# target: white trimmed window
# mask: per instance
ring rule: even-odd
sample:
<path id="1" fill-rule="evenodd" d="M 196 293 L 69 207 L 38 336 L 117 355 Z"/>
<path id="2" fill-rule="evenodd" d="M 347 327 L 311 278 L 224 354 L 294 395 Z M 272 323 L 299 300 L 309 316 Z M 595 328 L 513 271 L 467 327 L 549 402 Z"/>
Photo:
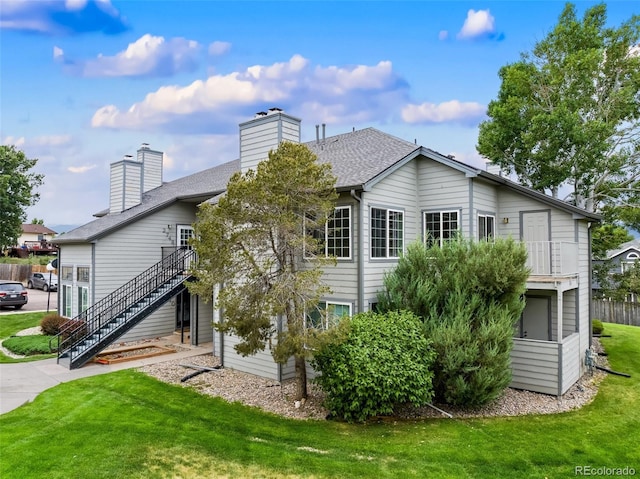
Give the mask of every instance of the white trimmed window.
<path id="1" fill-rule="evenodd" d="M 62 315 L 68 318 L 72 317 L 73 308 L 72 297 L 72 286 L 66 284 L 62 286 Z"/>
<path id="2" fill-rule="evenodd" d="M 80 286 L 77 288 L 78 296 L 78 314 L 82 313 L 88 309 L 88 296 L 89 288 L 85 286 Z"/>
<path id="3" fill-rule="evenodd" d="M 437 245 L 442 246 L 443 241 L 455 238 L 459 232 L 459 210 L 452 210 L 450 211 L 424 212 L 424 241 L 428 246 Z"/>
<path id="4" fill-rule="evenodd" d="M 491 215 L 479 214 L 478 217 L 478 239 L 481 240 L 493 241 L 495 234 L 495 216 Z"/>
<path id="5" fill-rule="evenodd" d="M 352 313 L 352 307 L 351 303 L 322 301 L 311 311 L 306 314 L 305 323 L 306 328 L 312 328 L 325 330 L 337 324 L 344 317 L 351 317 Z"/>
<path id="6" fill-rule="evenodd" d="M 377 208 L 371 208 L 370 212 L 371 234 L 370 232 L 371 250 L 371 258 L 398 258 L 402 254 L 404 246 L 404 212 L 397 210 Z"/>
<path id="7" fill-rule="evenodd" d="M 335 208 L 325 227 L 325 234 L 326 241 L 325 252 L 327 256 L 332 256 L 343 259 L 351 259 L 351 206 L 341 206 Z"/>
<path id="8" fill-rule="evenodd" d="M 327 256 L 332 256 L 339 259 L 351 259 L 351 206 L 339 206 L 334 209 L 333 214 L 329 217 L 324 227 L 306 232 L 318 241 L 318 253 Z M 305 258 L 314 256 L 305 250 Z"/>
<path id="9" fill-rule="evenodd" d="M 191 249 L 190 240 L 194 235 L 194 230 L 192 226 L 188 225 L 177 225 L 177 232 L 178 248 L 183 249 L 181 248 Z"/>

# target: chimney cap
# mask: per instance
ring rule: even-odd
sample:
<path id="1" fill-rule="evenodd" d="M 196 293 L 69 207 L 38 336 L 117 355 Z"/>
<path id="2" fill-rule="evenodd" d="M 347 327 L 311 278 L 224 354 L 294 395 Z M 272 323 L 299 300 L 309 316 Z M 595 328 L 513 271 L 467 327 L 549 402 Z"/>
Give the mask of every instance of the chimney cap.
<path id="1" fill-rule="evenodd" d="M 142 143 L 140 148 L 143 149 L 150 149 L 149 143 Z"/>
<path id="2" fill-rule="evenodd" d="M 273 108 L 269 108 L 269 114 L 273 114 L 282 112 L 283 110 L 281 108 L 275 107 L 271 107 Z"/>
<path id="3" fill-rule="evenodd" d="M 267 112 L 262 111 L 255 113 L 255 118 L 257 118 L 262 117 L 267 115 Z"/>

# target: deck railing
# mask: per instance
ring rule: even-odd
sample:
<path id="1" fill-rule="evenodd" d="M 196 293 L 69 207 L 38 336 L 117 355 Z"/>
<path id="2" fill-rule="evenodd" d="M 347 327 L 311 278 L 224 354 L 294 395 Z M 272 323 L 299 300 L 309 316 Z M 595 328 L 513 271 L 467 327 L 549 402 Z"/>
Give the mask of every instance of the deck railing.
<path id="1" fill-rule="evenodd" d="M 531 270 L 531 275 L 554 276 L 561 276 L 578 274 L 578 244 L 574 242 L 550 241 L 533 241 L 525 243 L 528 254 L 527 265 Z"/>

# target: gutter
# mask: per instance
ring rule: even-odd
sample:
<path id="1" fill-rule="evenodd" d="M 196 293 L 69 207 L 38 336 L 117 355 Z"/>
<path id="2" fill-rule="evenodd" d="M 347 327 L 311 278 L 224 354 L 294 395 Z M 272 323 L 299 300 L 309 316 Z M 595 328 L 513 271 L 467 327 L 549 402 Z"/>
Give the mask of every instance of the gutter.
<path id="1" fill-rule="evenodd" d="M 359 205 L 358 218 L 358 242 L 357 265 L 357 312 L 364 312 L 364 236 L 363 232 L 364 214 L 364 203 L 362 197 L 363 192 L 358 196 L 355 189 L 351 189 L 350 192 L 351 197 L 354 198 Z"/>

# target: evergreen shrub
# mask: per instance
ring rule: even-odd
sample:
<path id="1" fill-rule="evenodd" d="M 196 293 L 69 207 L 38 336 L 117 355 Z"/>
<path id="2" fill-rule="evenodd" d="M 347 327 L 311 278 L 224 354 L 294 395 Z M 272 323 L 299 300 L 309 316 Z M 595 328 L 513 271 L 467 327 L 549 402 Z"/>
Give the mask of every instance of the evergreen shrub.
<path id="1" fill-rule="evenodd" d="M 512 348 L 514 327 L 525 305 L 523 297 L 529 272 L 526 266 L 527 253 L 523 245 L 512 240 L 497 239 L 493 242 L 475 242 L 460 238 L 427 248 L 423 243 L 411 244 L 395 269 L 386 275 L 384 281 L 385 289 L 378 297 L 380 311 L 410 310 L 423 320 L 426 334 L 436 352 L 434 368 L 434 389 L 437 400 L 455 405 L 468 406 L 479 406 L 497 397 L 511 381 L 510 352 Z"/>

